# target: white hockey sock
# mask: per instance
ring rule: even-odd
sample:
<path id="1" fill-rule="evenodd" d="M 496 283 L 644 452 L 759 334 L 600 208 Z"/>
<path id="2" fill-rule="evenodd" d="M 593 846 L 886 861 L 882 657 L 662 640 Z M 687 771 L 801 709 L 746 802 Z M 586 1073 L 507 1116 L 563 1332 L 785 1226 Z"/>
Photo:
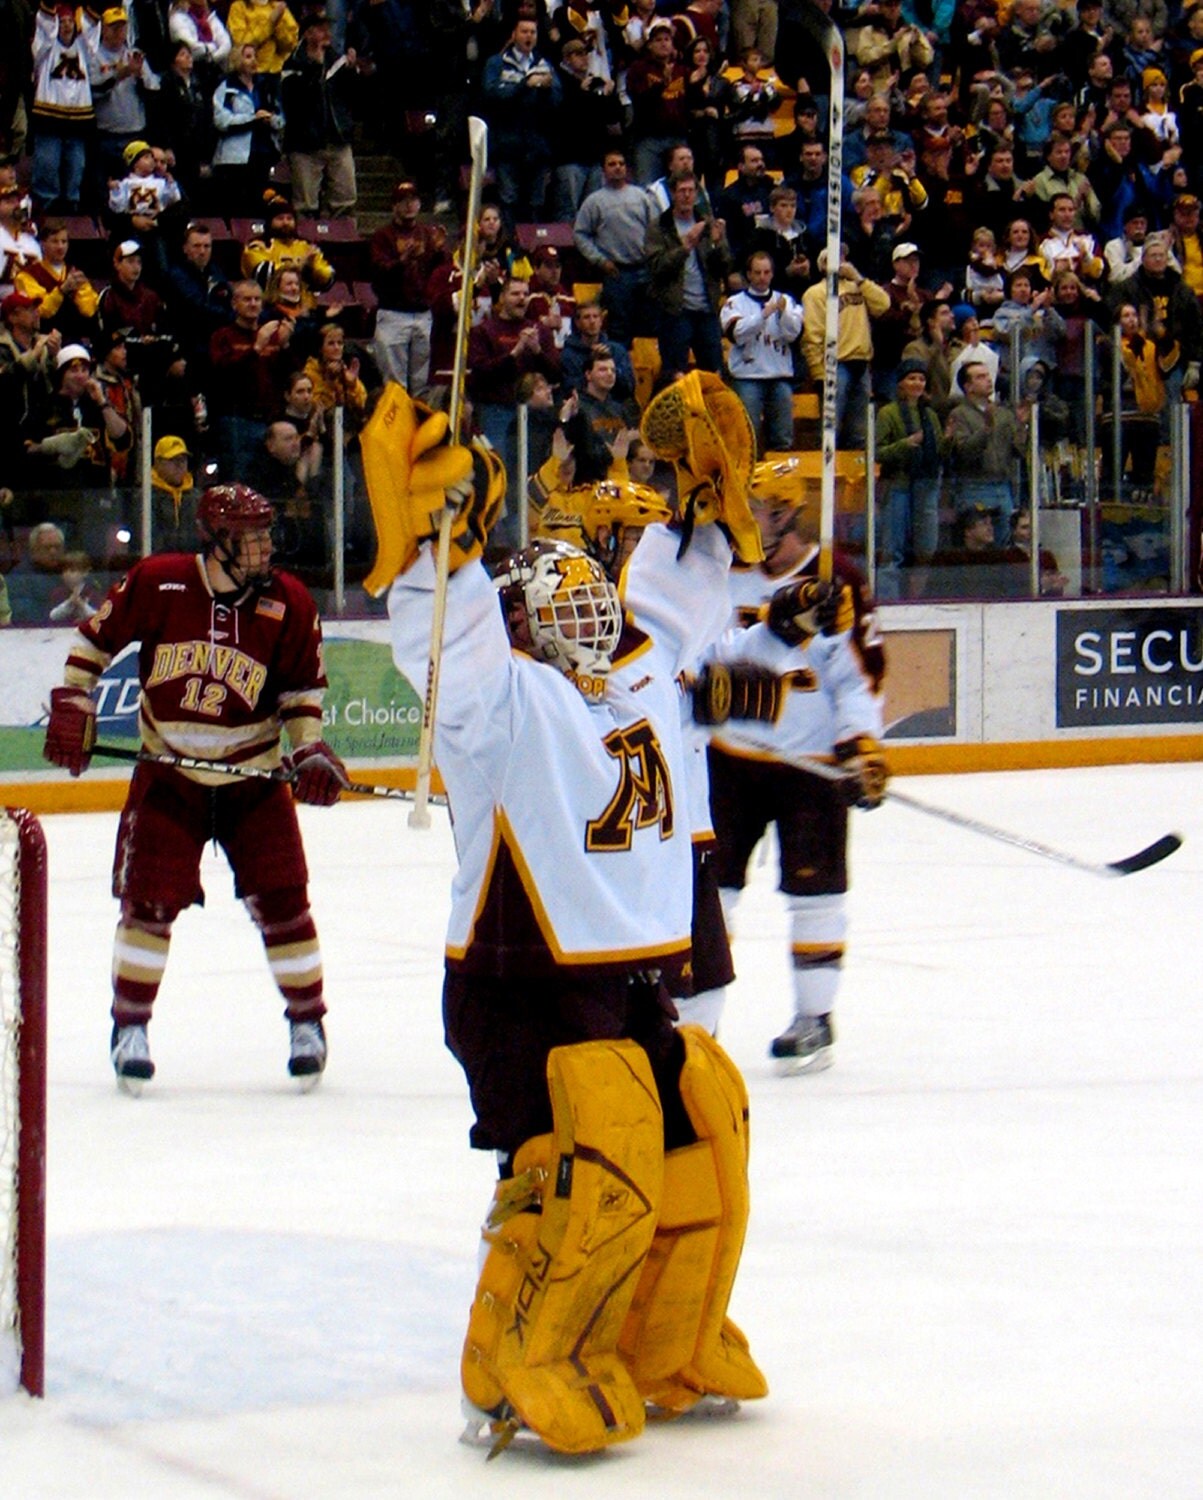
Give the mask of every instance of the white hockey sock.
<path id="1" fill-rule="evenodd" d="M 726 986 L 697 993 L 693 997 L 675 999 L 674 1003 L 679 1015 L 679 1024 L 695 1024 L 701 1026 L 713 1036 L 717 1035 L 718 1027 L 726 997 Z"/>
<path id="2" fill-rule="evenodd" d="M 847 924 L 846 897 L 843 893 L 820 896 L 790 896 L 788 900 L 791 922 L 791 950 L 793 970 L 795 1009 L 798 1015 L 817 1016 L 830 1014 L 834 1007 L 843 962 Z"/>

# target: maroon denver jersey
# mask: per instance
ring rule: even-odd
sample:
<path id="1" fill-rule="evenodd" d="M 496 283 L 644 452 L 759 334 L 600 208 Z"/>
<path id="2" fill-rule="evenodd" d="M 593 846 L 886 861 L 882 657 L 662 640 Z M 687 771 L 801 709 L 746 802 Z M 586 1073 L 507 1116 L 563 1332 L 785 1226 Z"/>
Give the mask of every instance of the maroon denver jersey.
<path id="1" fill-rule="evenodd" d="M 198 555 L 161 554 L 139 561 L 110 591 L 97 614 L 79 626 L 79 638 L 68 656 L 66 681 L 90 691 L 112 658 L 132 642 L 139 642 L 140 731 L 145 747 L 155 752 L 274 768 L 280 761 L 280 731 L 286 726 L 294 746 L 320 738 L 324 675 L 320 621 L 310 595 L 295 577 L 277 570 L 264 590 L 221 597 L 214 594 Z M 218 773 L 191 773 L 193 779 L 215 785 L 227 780 Z"/>

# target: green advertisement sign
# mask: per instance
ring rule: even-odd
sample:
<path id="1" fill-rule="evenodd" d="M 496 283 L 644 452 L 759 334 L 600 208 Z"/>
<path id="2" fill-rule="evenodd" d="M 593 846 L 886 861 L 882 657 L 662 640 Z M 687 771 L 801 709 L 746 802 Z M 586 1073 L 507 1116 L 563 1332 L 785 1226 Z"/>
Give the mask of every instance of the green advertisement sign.
<path id="1" fill-rule="evenodd" d="M 388 642 L 355 636 L 327 634 L 324 647 L 328 686 L 323 715 L 325 737 L 343 759 L 411 763 L 416 759 L 421 719 L 421 698 L 393 666 Z M 4 689 L 0 702 L 0 776 L 47 770 L 42 754 L 46 704 L 51 686 L 60 681 L 69 633 L 50 632 L 36 639 L 14 631 L 1 643 L 4 648 L 21 646 L 21 654 L 3 662 Z M 137 649 L 133 646 L 114 659 L 97 688 L 99 738 L 133 746 L 137 744 Z"/>
<path id="2" fill-rule="evenodd" d="M 422 713 L 422 701 L 406 679 L 396 670 L 387 644 L 365 640 L 326 638 L 325 659 L 329 687 L 325 699 L 323 717 L 325 737 L 343 759 L 411 760 L 416 758 Z"/>

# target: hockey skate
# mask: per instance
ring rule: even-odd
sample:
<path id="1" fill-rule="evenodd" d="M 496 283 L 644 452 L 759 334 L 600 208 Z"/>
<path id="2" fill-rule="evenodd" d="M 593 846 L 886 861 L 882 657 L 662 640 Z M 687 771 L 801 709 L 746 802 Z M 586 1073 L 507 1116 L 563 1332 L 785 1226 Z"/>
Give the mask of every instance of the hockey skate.
<path id="1" fill-rule="evenodd" d="M 494 1412 L 485 1411 L 464 1397 L 460 1403 L 466 1424 L 459 1441 L 466 1446 L 487 1450 L 487 1457 L 492 1460 L 511 1446 L 551 1452 L 535 1432 L 523 1423 L 508 1403 L 504 1403 Z"/>
<path id="2" fill-rule="evenodd" d="M 111 1059 L 117 1078 L 118 1087 L 123 1091 L 134 1096 L 139 1095 L 145 1083 L 153 1077 L 156 1068 L 150 1057 L 146 1025 L 114 1025 L 111 1036 Z"/>
<path id="3" fill-rule="evenodd" d="M 829 1067 L 833 1060 L 834 1029 L 829 1015 L 807 1016 L 799 1014 L 781 1035 L 772 1040 L 769 1053 L 778 1063 L 778 1070 L 784 1074 L 821 1071 Z"/>
<path id="4" fill-rule="evenodd" d="M 327 1050 L 323 1022 L 319 1019 L 315 1021 L 290 1021 L 290 1052 L 288 1067 L 290 1075 L 299 1080 L 306 1091 L 316 1087 L 326 1064 Z"/>

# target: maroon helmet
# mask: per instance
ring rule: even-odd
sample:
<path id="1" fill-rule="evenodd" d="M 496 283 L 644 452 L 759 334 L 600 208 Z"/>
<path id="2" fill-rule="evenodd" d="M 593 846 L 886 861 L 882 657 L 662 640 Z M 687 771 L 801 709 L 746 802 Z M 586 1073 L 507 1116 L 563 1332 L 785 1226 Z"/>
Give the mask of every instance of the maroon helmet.
<path id="1" fill-rule="evenodd" d="M 214 485 L 206 490 L 199 501 L 197 515 L 198 530 L 205 552 L 214 555 L 234 582 L 239 585 L 263 586 L 269 580 L 271 573 L 270 547 L 265 561 L 252 566 L 239 559 L 239 541 L 248 532 L 271 531 L 275 517 L 272 503 L 253 488 L 238 482 Z"/>

